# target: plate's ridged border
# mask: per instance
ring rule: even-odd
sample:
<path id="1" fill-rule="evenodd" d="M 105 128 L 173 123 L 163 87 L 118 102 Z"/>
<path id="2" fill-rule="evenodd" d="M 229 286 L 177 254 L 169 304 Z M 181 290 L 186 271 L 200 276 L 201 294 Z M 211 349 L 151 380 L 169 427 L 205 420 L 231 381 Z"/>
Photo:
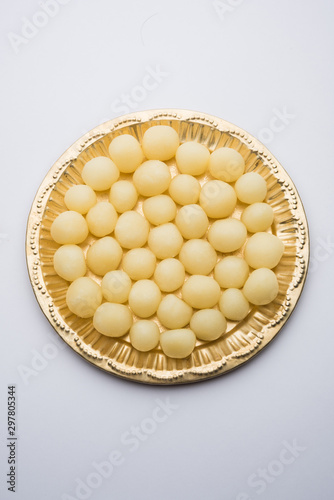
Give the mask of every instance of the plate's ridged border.
<path id="1" fill-rule="evenodd" d="M 293 183 L 281 165 L 259 141 L 241 129 L 225 121 L 210 115 L 184 110 L 163 109 L 131 114 L 102 124 L 83 136 L 60 157 L 48 172 L 39 189 L 33 202 L 27 226 L 26 251 L 28 270 L 35 295 L 42 310 L 61 338 L 85 359 L 102 369 L 121 377 L 145 383 L 158 384 L 188 383 L 213 377 L 228 372 L 251 358 L 271 341 L 288 319 L 294 308 L 300 295 L 305 281 L 309 258 L 309 241 L 307 221 L 301 200 Z M 280 191 L 284 196 L 284 202 L 288 203 L 288 218 L 283 220 L 283 224 L 287 224 L 286 239 L 293 238 L 294 271 L 290 275 L 283 271 L 280 276 L 286 293 L 276 304 L 274 315 L 265 308 L 259 308 L 248 323 L 247 336 L 242 324 L 225 343 L 225 352 L 218 344 L 213 350 L 201 349 L 192 357 L 192 364 L 187 360 L 172 360 L 172 370 L 170 361 L 163 363 L 157 359 L 151 368 L 132 366 L 127 365 L 127 358 L 120 350 L 116 357 L 105 356 L 85 342 L 64 320 L 49 293 L 41 265 L 40 238 L 43 216 L 50 196 L 61 175 L 81 153 L 103 137 L 126 127 L 147 122 L 165 123 L 178 122 L 199 124 L 209 126 L 212 131 L 223 132 L 236 139 L 247 147 L 275 177 Z M 268 322 L 268 314 L 272 316 Z"/>

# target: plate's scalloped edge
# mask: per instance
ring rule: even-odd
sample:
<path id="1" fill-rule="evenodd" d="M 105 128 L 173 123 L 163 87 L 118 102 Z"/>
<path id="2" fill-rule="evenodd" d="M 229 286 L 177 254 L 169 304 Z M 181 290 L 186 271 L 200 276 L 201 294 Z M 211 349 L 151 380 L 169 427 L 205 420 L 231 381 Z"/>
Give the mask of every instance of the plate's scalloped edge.
<path id="1" fill-rule="evenodd" d="M 309 235 L 306 215 L 300 197 L 292 180 L 282 166 L 264 145 L 254 137 L 238 127 L 214 116 L 198 112 L 175 109 L 163 109 L 138 112 L 114 119 L 97 126 L 74 143 L 53 165 L 44 179 L 35 196 L 28 219 L 26 238 L 26 255 L 28 271 L 35 295 L 43 312 L 55 330 L 64 341 L 85 359 L 96 366 L 117 376 L 143 383 L 167 385 L 189 383 L 217 376 L 230 371 L 252 358 L 255 353 L 267 345 L 272 340 L 289 318 L 299 298 L 306 279 L 309 260 Z M 164 370 L 158 371 L 150 369 L 129 368 L 124 364 L 113 360 L 88 346 L 65 322 L 56 310 L 45 285 L 40 263 L 38 245 L 43 214 L 49 196 L 63 172 L 86 148 L 106 135 L 118 130 L 125 125 L 138 124 L 155 121 L 159 122 L 164 120 L 191 121 L 207 125 L 221 132 L 226 132 L 246 145 L 252 152 L 256 153 L 275 176 L 281 185 L 290 207 L 297 234 L 298 245 L 296 269 L 283 303 L 270 323 L 265 327 L 266 335 L 261 331 L 253 332 L 255 337 L 251 345 L 241 348 L 217 361 L 194 368 L 178 370 Z"/>

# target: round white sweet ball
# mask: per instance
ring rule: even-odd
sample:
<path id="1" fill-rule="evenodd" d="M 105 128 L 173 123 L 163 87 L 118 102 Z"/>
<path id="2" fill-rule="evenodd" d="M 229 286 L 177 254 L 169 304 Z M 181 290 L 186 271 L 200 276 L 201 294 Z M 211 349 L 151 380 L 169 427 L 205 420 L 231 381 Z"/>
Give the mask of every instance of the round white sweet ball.
<path id="1" fill-rule="evenodd" d="M 200 193 L 199 202 L 201 206 L 209 217 L 214 218 L 222 218 L 227 217 L 232 214 L 236 206 L 237 198 L 235 191 L 229 184 L 220 180 L 212 180 L 203 185 Z"/>
<path id="2" fill-rule="evenodd" d="M 167 165 L 161 161 L 155 160 L 148 160 L 141 164 L 137 169 L 133 175 L 133 182 L 138 192 L 142 195 L 147 197 L 161 194 L 168 189 L 171 179 L 170 171 Z"/>
<path id="3" fill-rule="evenodd" d="M 117 167 L 111 159 L 103 156 L 99 156 L 87 162 L 83 168 L 81 175 L 84 182 L 91 187 L 94 191 L 104 191 L 110 188 L 113 183 L 116 182 L 119 177 L 120 173 Z"/>
<path id="4" fill-rule="evenodd" d="M 97 308 L 93 318 L 93 324 L 95 329 L 102 334 L 109 337 L 120 337 L 126 334 L 131 327 L 133 320 L 132 314 L 127 306 L 120 304 L 106 302 Z"/>
<path id="5" fill-rule="evenodd" d="M 250 237 L 246 244 L 244 254 L 245 259 L 250 266 L 255 269 L 261 268 L 263 267 L 271 269 L 277 266 L 284 252 L 284 244 L 278 237 L 272 234 L 264 232 L 258 232 Z"/>
<path id="6" fill-rule="evenodd" d="M 248 204 L 252 204 L 256 202 L 262 202 L 265 198 L 267 194 L 267 185 L 265 179 L 259 174 L 255 172 L 251 172 L 243 175 L 238 179 L 235 185 L 235 189 L 238 199 L 242 202 Z"/>
<path id="7" fill-rule="evenodd" d="M 112 204 L 118 213 L 123 213 L 131 210 L 136 205 L 138 198 L 138 194 L 132 182 L 125 180 L 121 180 L 116 182 L 111 186 L 109 198 L 110 203 Z"/>
<path id="8" fill-rule="evenodd" d="M 128 275 L 124 271 L 120 270 L 114 270 L 106 273 L 102 280 L 101 285 L 102 293 L 105 299 L 110 302 L 117 303 L 122 303 L 127 302 L 131 287 L 131 281 Z"/>
<path id="9" fill-rule="evenodd" d="M 112 237 L 108 236 L 97 240 L 88 248 L 86 259 L 87 265 L 92 272 L 98 275 L 103 276 L 108 272 L 116 269 L 120 263 L 123 253 L 122 249 L 117 241 Z"/>
<path id="10" fill-rule="evenodd" d="M 216 280 L 222 288 L 242 288 L 244 285 L 249 275 L 249 267 L 247 263 L 243 258 L 235 256 L 228 256 L 224 258 L 215 266 L 214 275 L 215 280 Z"/>
<path id="11" fill-rule="evenodd" d="M 129 134 L 124 134 L 114 138 L 109 146 L 109 153 L 111 158 L 118 168 L 122 173 L 131 173 L 135 171 L 137 167 L 141 164 L 144 158 L 143 152 L 141 146 L 136 138 Z"/>
<path id="12" fill-rule="evenodd" d="M 132 326 L 130 330 L 130 340 L 133 347 L 139 351 L 143 352 L 147 352 L 157 347 L 158 343 L 159 343 L 160 333 L 158 325 L 154 321 L 148 320 L 137 320 Z"/>
<path id="13" fill-rule="evenodd" d="M 148 221 L 141 215 L 135 211 L 127 211 L 120 215 L 115 228 L 115 236 L 120 245 L 125 248 L 130 249 L 138 247 L 142 247 L 146 242 L 148 237 L 150 227 Z"/>
<path id="14" fill-rule="evenodd" d="M 54 255 L 53 260 L 54 269 L 59 276 L 68 281 L 73 281 L 78 278 L 84 276 L 86 272 L 86 265 L 84 253 L 80 247 L 76 245 L 64 245 L 57 249 Z"/>
<path id="15" fill-rule="evenodd" d="M 156 312 L 161 301 L 161 293 L 159 287 L 152 281 L 147 279 L 136 281 L 132 287 L 129 296 L 129 304 L 133 312 L 138 316 L 142 318 L 147 318 L 151 316 Z"/>
<path id="16" fill-rule="evenodd" d="M 151 223 L 155 225 L 160 225 L 169 222 L 175 218 L 177 209 L 175 203 L 170 196 L 164 195 L 158 195 L 152 197 L 145 200 L 143 204 L 143 211 L 145 216 L 149 221 Z"/>
<path id="17" fill-rule="evenodd" d="M 177 203 L 181 205 L 195 204 L 198 200 L 200 192 L 200 184 L 198 180 L 194 177 L 190 175 L 186 174 L 179 174 L 174 177 L 171 182 L 169 188 L 169 193 L 172 199 Z"/>
<path id="18" fill-rule="evenodd" d="M 155 269 L 156 263 L 156 257 L 153 252 L 146 248 L 135 248 L 128 251 L 123 258 L 122 263 L 122 267 L 132 280 L 138 280 L 150 278 L 153 274 Z"/>
<path id="19" fill-rule="evenodd" d="M 213 152 L 210 157 L 209 164 L 209 169 L 212 176 L 216 178 L 225 182 L 233 182 L 237 180 L 244 172 L 245 168 L 245 162 L 242 156 L 239 152 L 232 148 L 226 147 L 221 147 Z"/>
<path id="20" fill-rule="evenodd" d="M 142 141 L 142 145 L 145 156 L 150 160 L 159 160 L 163 161 L 171 159 L 174 156 L 179 145 L 179 137 L 176 131 L 172 127 L 163 125 L 151 126 L 144 134 Z"/>
<path id="21" fill-rule="evenodd" d="M 176 329 L 181 328 L 188 324 L 192 315 L 193 311 L 191 307 L 182 300 L 173 294 L 169 294 L 164 297 L 161 302 L 158 308 L 157 313 L 158 318 L 162 325 L 169 329 Z"/>
<path id="22" fill-rule="evenodd" d="M 82 318 L 89 318 L 93 316 L 96 310 L 102 302 L 102 293 L 101 288 L 95 281 L 88 277 L 80 277 L 71 283 L 67 291 L 66 298 L 66 302 L 68 307 L 71 312 Z"/>
<path id="23" fill-rule="evenodd" d="M 175 257 L 179 252 L 181 248 L 183 243 L 183 239 L 181 234 L 177 228 L 173 223 L 168 223 L 156 227 L 150 230 L 148 237 L 148 246 L 158 259 L 165 259 Z"/>
<path id="24" fill-rule="evenodd" d="M 271 302 L 275 299 L 278 294 L 279 288 L 277 278 L 274 272 L 267 268 L 259 268 L 252 272 L 244 285 L 243 292 L 248 301 L 255 305 L 265 305 Z"/>
<path id="25" fill-rule="evenodd" d="M 195 334 L 198 339 L 206 341 L 212 341 L 217 339 L 225 332 L 227 327 L 227 323 L 225 318 L 221 312 L 215 309 L 203 309 L 196 312 L 192 317 L 190 321 L 190 328 Z"/>
<path id="26" fill-rule="evenodd" d="M 72 210 L 77 212 L 81 214 L 85 214 L 96 204 L 97 200 L 96 194 L 90 186 L 86 185 L 75 185 L 70 188 L 65 194 L 64 198 L 64 202 L 68 210 Z"/>
<path id="27" fill-rule="evenodd" d="M 179 258 L 185 269 L 189 274 L 200 275 L 208 275 L 213 269 L 217 261 L 217 256 L 216 252 L 209 242 L 201 239 L 191 239 L 184 243 L 180 251 Z"/>
<path id="28" fill-rule="evenodd" d="M 154 273 L 154 280 L 157 284 L 161 291 L 166 292 L 171 292 L 176 290 L 182 286 L 184 282 L 185 278 L 185 270 L 183 265 L 178 259 L 172 258 L 168 258 L 163 260 L 158 264 Z"/>
<path id="29" fill-rule="evenodd" d="M 217 250 L 221 252 L 227 253 L 232 252 L 238 249 L 245 243 L 247 236 L 247 230 L 244 224 L 240 221 L 234 218 L 230 218 L 226 219 L 220 220 L 214 222 L 210 228 L 208 234 L 208 239 L 212 246 Z"/>
<path id="30" fill-rule="evenodd" d="M 95 236 L 99 237 L 103 237 L 111 233 L 115 228 L 117 220 L 117 214 L 115 209 L 112 204 L 106 201 L 107 202 L 103 201 L 98 203 L 89 210 L 87 214 L 86 219 L 88 226 L 90 232 Z"/>
<path id="31" fill-rule="evenodd" d="M 186 205 L 180 208 L 176 216 L 175 221 L 177 227 L 182 235 L 186 239 L 201 238 L 205 234 L 207 230 L 209 225 L 209 221 L 207 216 L 203 209 L 199 205 L 195 204 L 189 204 L 191 205 Z"/>
<path id="32" fill-rule="evenodd" d="M 210 154 L 207 148 L 203 145 L 199 143 L 195 142 L 186 142 L 181 145 L 178 148 L 175 155 L 177 167 L 182 174 L 188 174 L 197 176 L 203 174 L 207 169 L 210 157 Z"/>
<path id="33" fill-rule="evenodd" d="M 189 329 L 177 329 L 173 330 L 168 330 L 162 333 L 160 337 L 160 341 L 161 347 L 165 355 L 172 358 L 180 359 L 188 357 L 191 354 L 195 347 L 196 341 L 196 337 L 193 331 Z"/>
<path id="34" fill-rule="evenodd" d="M 240 289 L 233 288 L 229 288 L 223 292 L 220 298 L 219 303 L 219 307 L 224 316 L 228 319 L 235 321 L 240 321 L 246 317 L 249 311 L 249 303 Z"/>
<path id="35" fill-rule="evenodd" d="M 66 211 L 57 216 L 53 222 L 50 230 L 51 236 L 56 243 L 63 244 L 79 244 L 83 242 L 88 235 L 88 228 L 87 223 L 85 219 L 82 215 L 77 212 L 73 211 Z"/>
<path id="36" fill-rule="evenodd" d="M 265 203 L 258 202 L 250 205 L 243 211 L 241 216 L 241 220 L 245 225 L 248 231 L 252 233 L 261 232 L 265 231 L 272 225 L 274 218 L 274 212 L 272 208 L 269 204 Z"/>
<path id="37" fill-rule="evenodd" d="M 213 307 L 218 302 L 220 295 L 220 288 L 217 282 L 212 278 L 207 276 L 199 275 L 191 275 L 188 279 L 184 284 L 182 288 L 182 296 L 185 302 L 194 308 L 199 309 L 204 309 Z"/>

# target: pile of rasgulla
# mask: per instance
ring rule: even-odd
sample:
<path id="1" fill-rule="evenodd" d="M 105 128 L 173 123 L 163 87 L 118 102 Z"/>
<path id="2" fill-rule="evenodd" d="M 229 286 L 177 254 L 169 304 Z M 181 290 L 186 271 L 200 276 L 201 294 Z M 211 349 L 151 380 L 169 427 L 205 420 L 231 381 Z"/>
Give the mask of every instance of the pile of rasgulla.
<path id="1" fill-rule="evenodd" d="M 245 159 L 236 149 L 220 147 L 211 153 L 205 145 L 197 142 L 180 142 L 178 134 L 172 126 L 154 125 L 146 130 L 140 143 L 133 135 L 122 134 L 113 138 L 109 146 L 109 156 L 98 156 L 88 161 L 82 169 L 82 184 L 69 187 L 64 198 L 66 209 L 52 223 L 51 236 L 59 246 L 54 255 L 53 265 L 56 273 L 69 283 L 66 298 L 67 307 L 74 315 L 92 320 L 95 329 L 102 335 L 113 338 L 128 335 L 134 349 L 145 353 L 160 347 L 165 355 L 174 358 L 187 358 L 197 344 L 214 341 L 226 333 L 227 321 L 238 322 L 245 320 L 252 307 L 269 304 L 277 297 L 279 286 L 274 270 L 284 253 L 284 244 L 271 230 L 274 220 L 273 208 L 266 202 L 267 188 L 266 180 L 257 172 L 245 172 Z M 241 217 L 233 216 L 237 204 L 242 207 Z M 177 174 L 170 169 L 170 164 L 176 164 Z M 84 243 L 88 236 L 90 244 Z"/>

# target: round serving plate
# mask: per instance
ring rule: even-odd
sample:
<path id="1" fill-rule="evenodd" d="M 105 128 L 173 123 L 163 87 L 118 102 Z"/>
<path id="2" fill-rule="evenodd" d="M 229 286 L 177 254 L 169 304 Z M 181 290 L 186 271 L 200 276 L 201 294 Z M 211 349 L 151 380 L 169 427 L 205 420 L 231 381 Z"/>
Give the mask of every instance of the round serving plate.
<path id="1" fill-rule="evenodd" d="M 111 120 L 93 129 L 73 144 L 55 163 L 45 177 L 33 202 L 27 225 L 26 252 L 28 269 L 35 296 L 43 312 L 60 337 L 75 351 L 95 366 L 120 377 L 149 384 L 177 384 L 194 382 L 224 374 L 246 362 L 261 350 L 276 336 L 291 314 L 301 293 L 305 281 L 309 258 L 309 241 L 307 221 L 301 200 L 291 179 L 281 165 L 259 141 L 238 127 L 214 116 L 202 113 L 177 109 L 162 109 L 133 113 Z M 66 292 L 69 284 L 55 273 L 53 266 L 53 255 L 59 246 L 51 239 L 50 228 L 53 220 L 66 209 L 64 198 L 66 191 L 75 184 L 82 184 L 81 171 L 87 161 L 99 155 L 108 156 L 108 146 L 113 138 L 124 133 L 131 134 L 141 141 L 143 134 L 151 125 L 170 125 L 179 133 L 180 141 L 196 141 L 206 145 L 212 151 L 219 147 L 226 146 L 239 150 L 245 160 L 247 172 L 256 171 L 266 179 L 268 190 L 267 201 L 273 208 L 275 215 L 274 222 L 270 230 L 284 242 L 285 252 L 278 266 L 274 269 L 279 283 L 279 294 L 273 302 L 265 306 L 253 307 L 242 322 L 228 322 L 227 332 L 217 340 L 209 342 L 198 341 L 192 354 L 186 359 L 173 359 L 165 356 L 160 347 L 146 353 L 139 352 L 131 346 L 128 335 L 121 338 L 112 338 L 99 334 L 93 327 L 92 319 L 82 319 L 71 313 L 66 304 Z M 94 238 L 90 235 L 81 246 L 85 253 Z M 244 206 L 239 202 L 232 216 L 238 218 Z M 170 166 L 172 175 L 176 173 L 175 159 L 165 162 Z M 98 193 L 98 200 L 107 199 L 109 193 Z M 200 179 L 201 184 L 212 177 L 207 174 Z M 141 213 L 142 199 L 135 208 Z M 129 178 L 129 174 L 121 174 L 120 179 Z M 93 277 L 100 283 L 101 278 Z M 93 276 L 88 270 L 87 275 Z"/>

